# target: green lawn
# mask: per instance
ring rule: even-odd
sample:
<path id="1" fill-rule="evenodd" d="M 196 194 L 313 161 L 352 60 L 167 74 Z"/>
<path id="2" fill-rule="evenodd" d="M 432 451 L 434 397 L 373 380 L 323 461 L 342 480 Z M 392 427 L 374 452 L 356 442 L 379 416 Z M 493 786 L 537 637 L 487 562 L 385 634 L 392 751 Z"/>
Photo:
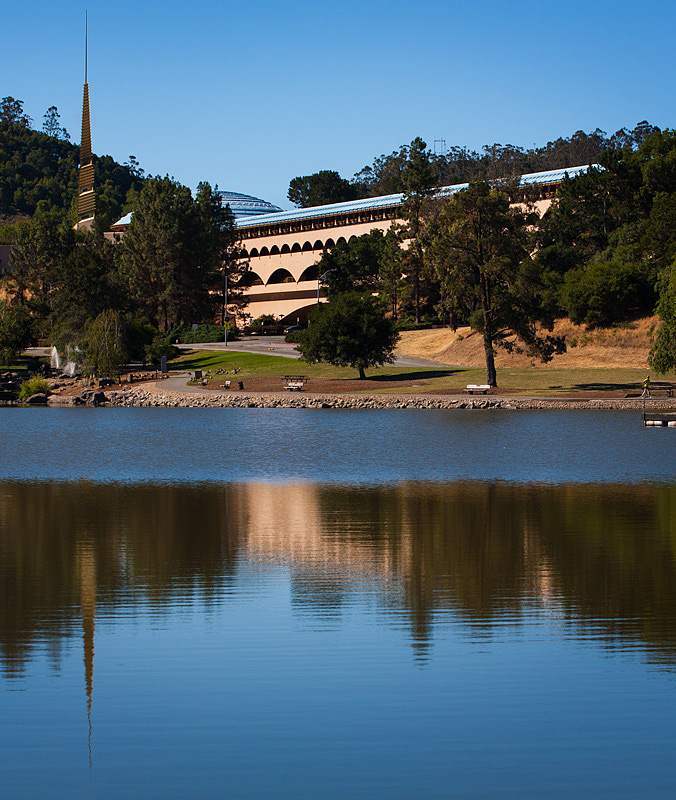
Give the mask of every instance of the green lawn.
<path id="1" fill-rule="evenodd" d="M 408 368 L 392 366 L 367 369 L 368 386 L 358 379 L 356 370 L 349 368 L 338 368 L 323 364 L 316 365 L 277 356 L 236 352 L 220 352 L 192 350 L 170 363 L 171 369 L 195 370 L 200 368 L 213 382 L 220 383 L 227 376 L 214 374 L 217 369 L 231 370 L 239 369 L 237 378 L 257 377 L 279 379 L 286 374 L 304 374 L 315 380 L 339 380 L 349 382 L 345 390 L 352 392 L 395 394 L 410 394 L 463 389 L 469 383 L 481 384 L 485 383 L 485 370 L 481 368 Z M 578 395 L 588 392 L 602 392 L 621 396 L 628 392 L 641 391 L 643 379 L 647 373 L 643 370 L 619 368 L 615 369 L 595 368 L 561 369 L 538 368 L 498 369 L 498 392 L 522 395 L 555 396 Z M 659 379 L 654 375 L 652 385 L 655 389 L 676 379 L 674 374 Z"/>
<path id="2" fill-rule="evenodd" d="M 11 371 L 24 371 L 27 373 L 37 372 L 44 360 L 38 356 L 20 355 L 10 364 L 0 364 L 0 372 Z"/>

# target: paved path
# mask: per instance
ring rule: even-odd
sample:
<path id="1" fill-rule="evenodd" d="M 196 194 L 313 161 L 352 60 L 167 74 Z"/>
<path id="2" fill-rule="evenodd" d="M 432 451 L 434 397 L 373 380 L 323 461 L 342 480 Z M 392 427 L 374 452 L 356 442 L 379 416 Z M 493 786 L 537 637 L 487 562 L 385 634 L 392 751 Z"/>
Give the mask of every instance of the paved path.
<path id="1" fill-rule="evenodd" d="M 228 342 L 227 347 L 223 342 L 219 342 L 176 345 L 181 349 L 198 349 L 219 351 L 256 353 L 296 359 L 300 359 L 300 353 L 295 349 L 297 345 L 284 342 L 283 336 L 262 336 L 258 337 L 248 337 Z M 466 369 L 466 367 L 406 356 L 395 356 L 394 366 L 416 368 L 422 367 Z"/>

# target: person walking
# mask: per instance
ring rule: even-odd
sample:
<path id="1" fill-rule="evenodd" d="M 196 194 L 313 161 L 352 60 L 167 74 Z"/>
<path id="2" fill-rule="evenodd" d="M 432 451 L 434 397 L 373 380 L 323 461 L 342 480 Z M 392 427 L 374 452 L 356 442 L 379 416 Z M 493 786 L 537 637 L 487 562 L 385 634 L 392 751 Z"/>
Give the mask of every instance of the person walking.
<path id="1" fill-rule="evenodd" d="M 642 397 L 645 398 L 650 399 L 650 377 L 651 376 L 647 375 L 643 382 L 643 390 Z"/>

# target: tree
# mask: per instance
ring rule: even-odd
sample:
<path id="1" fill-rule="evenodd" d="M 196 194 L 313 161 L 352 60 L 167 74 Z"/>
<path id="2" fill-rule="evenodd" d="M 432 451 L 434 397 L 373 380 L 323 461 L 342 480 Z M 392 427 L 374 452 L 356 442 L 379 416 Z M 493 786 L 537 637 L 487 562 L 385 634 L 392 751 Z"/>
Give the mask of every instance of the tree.
<path id="1" fill-rule="evenodd" d="M 299 207 L 303 208 L 353 200 L 357 198 L 357 192 L 354 186 L 347 180 L 341 177 L 338 172 L 331 170 L 324 170 L 310 175 L 296 177 L 289 182 L 288 199 Z"/>
<path id="2" fill-rule="evenodd" d="M 20 305 L 28 305 L 33 312 L 45 313 L 50 286 L 55 278 L 55 269 L 64 254 L 61 238 L 54 219 L 49 216 L 37 216 L 29 221 L 21 221 L 12 226 L 8 237 L 12 244 L 10 256 L 11 269 L 1 277 L 6 290 L 14 302 Z"/>
<path id="3" fill-rule="evenodd" d="M 30 316 L 25 308 L 18 306 L 12 306 L 8 302 L 0 300 L 0 364 L 9 365 L 16 355 L 28 346 L 31 341 L 31 333 Z"/>
<path id="4" fill-rule="evenodd" d="M 337 366 L 347 366 L 358 369 L 360 379 L 365 379 L 365 368 L 391 363 L 394 359 L 393 352 L 399 337 L 393 322 L 385 316 L 382 307 L 375 297 L 357 293 L 347 293 L 333 297 L 329 303 L 320 305 L 311 314 L 309 327 L 300 333 L 298 347 L 304 360 L 311 363 L 324 362 Z"/>
<path id="5" fill-rule="evenodd" d="M 402 178 L 405 189 L 402 210 L 404 224 L 400 229 L 400 238 L 408 244 L 404 251 L 404 278 L 412 287 L 415 323 L 420 324 L 421 297 L 423 289 L 422 285 L 425 268 L 425 257 L 422 239 L 422 210 L 424 202 L 434 192 L 434 177 L 430 162 L 430 154 L 424 141 L 418 137 L 412 141 L 408 151 L 408 155 L 402 171 Z"/>
<path id="6" fill-rule="evenodd" d="M 514 334 L 526 345 L 527 352 L 546 361 L 555 353 L 565 351 L 563 340 L 557 337 L 537 335 L 537 322 L 551 330 L 553 321 L 538 292 L 538 272 L 529 254 L 527 227 L 533 220 L 516 208 L 510 208 L 508 196 L 483 182 L 474 184 L 433 206 L 437 213 L 429 216 L 427 234 L 427 255 L 437 273 L 445 302 L 483 336 L 488 385 L 498 386 L 494 358 L 496 345 L 510 350 L 519 349 L 512 340 Z"/>
<path id="7" fill-rule="evenodd" d="M 204 238 L 199 212 L 190 190 L 169 178 L 151 178 L 141 190 L 130 224 L 119 249 L 120 269 L 139 313 L 147 316 L 161 331 L 167 331 L 174 326 L 198 317 L 208 303 L 207 284 L 207 270 L 203 269 Z"/>
<path id="8" fill-rule="evenodd" d="M 659 300 L 657 306 L 657 312 L 661 321 L 648 360 L 649 365 L 659 373 L 664 374 L 676 368 L 676 258 L 661 274 L 659 289 Z"/>
<path id="9" fill-rule="evenodd" d="M 404 256 L 396 230 L 390 228 L 385 235 L 380 263 L 380 276 L 379 295 L 386 304 L 393 319 L 398 318 L 402 284 Z"/>
<path id="10" fill-rule="evenodd" d="M 329 250 L 325 250 L 317 265 L 318 274 L 324 276 L 323 283 L 327 287 L 329 296 L 348 292 L 359 291 L 374 292 L 378 286 L 380 269 L 385 250 L 385 237 L 379 229 L 374 229 L 370 233 L 351 238 L 348 242 L 340 241 Z"/>
<path id="11" fill-rule="evenodd" d="M 98 377 L 114 377 L 117 371 L 117 367 L 121 364 L 126 363 L 127 355 L 124 345 L 124 333 L 121 315 L 118 311 L 111 309 L 106 309 L 87 325 L 84 337 L 84 351 L 86 362 Z"/>
<path id="12" fill-rule="evenodd" d="M 104 235 L 98 227 L 90 231 L 84 229 L 76 232 L 69 228 L 62 233 L 64 252 L 53 271 L 54 287 L 50 296 L 51 308 L 54 320 L 53 332 L 55 341 L 62 346 L 80 343 L 88 326 L 105 311 L 123 312 L 129 301 L 115 262 L 115 246 Z"/>
<path id="13" fill-rule="evenodd" d="M 18 100 L 10 96 L 8 96 L 0 100 L 0 122 L 5 122 L 15 124 L 29 129 L 33 121 L 23 110 L 23 101 Z"/>
<path id="14" fill-rule="evenodd" d="M 60 115 L 56 106 L 51 106 L 43 116 L 43 131 L 48 135 L 58 139 L 69 140 L 70 136 L 65 127 L 62 127 L 60 123 Z"/>
<path id="15" fill-rule="evenodd" d="M 206 182 L 201 182 L 197 187 L 196 201 L 202 228 L 203 259 L 205 271 L 209 277 L 209 287 L 212 298 L 222 297 L 221 312 L 221 321 L 224 325 L 229 311 L 226 307 L 225 284 L 227 278 L 228 283 L 227 306 L 238 311 L 246 304 L 241 283 L 241 277 L 248 267 L 248 263 L 242 259 L 243 253 L 234 217 L 229 205 L 224 205 L 217 185 L 213 188 Z"/>

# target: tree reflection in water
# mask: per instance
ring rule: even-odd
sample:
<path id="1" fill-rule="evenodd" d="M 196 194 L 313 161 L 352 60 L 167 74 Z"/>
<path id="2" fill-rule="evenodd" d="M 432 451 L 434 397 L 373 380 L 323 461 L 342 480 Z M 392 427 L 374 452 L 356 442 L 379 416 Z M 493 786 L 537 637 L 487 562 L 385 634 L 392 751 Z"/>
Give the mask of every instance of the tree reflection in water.
<path id="1" fill-rule="evenodd" d="M 326 621 L 338 619 L 347 603 L 364 602 L 374 605 L 385 625 L 407 619 L 415 649 L 424 658 L 436 625 L 451 621 L 472 626 L 473 635 L 489 635 L 500 621 L 546 607 L 574 626 L 592 626 L 610 649 L 633 641 L 652 660 L 670 668 L 676 663 L 676 574 L 674 556 L 676 541 L 676 487 L 649 485 L 519 485 L 503 483 L 408 483 L 370 488 L 307 484 L 148 485 L 4 482 L 0 488 L 0 657 L 6 678 L 21 675 L 34 649 L 45 648 L 58 668 L 61 642 L 83 634 L 88 701 L 91 705 L 95 614 L 168 614 L 187 598 L 207 606 L 232 601 L 231 584 L 253 570 L 282 569 L 289 575 L 294 613 Z"/>

